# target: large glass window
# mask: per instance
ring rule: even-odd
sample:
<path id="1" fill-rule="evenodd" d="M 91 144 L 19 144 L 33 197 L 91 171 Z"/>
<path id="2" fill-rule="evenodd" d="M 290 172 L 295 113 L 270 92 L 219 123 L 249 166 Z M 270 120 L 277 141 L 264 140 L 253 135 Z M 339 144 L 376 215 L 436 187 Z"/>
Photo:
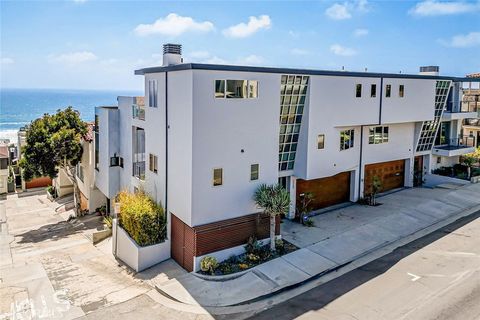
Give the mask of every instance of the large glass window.
<path id="1" fill-rule="evenodd" d="M 347 150 L 354 147 L 354 129 L 348 129 L 350 130 L 345 130 L 340 132 L 340 150 Z"/>
<path id="2" fill-rule="evenodd" d="M 362 84 L 356 84 L 356 96 L 357 98 L 361 97 L 362 91 Z"/>
<path id="3" fill-rule="evenodd" d="M 301 124 L 308 86 L 309 76 L 293 75 L 282 75 L 281 79 L 280 98 L 280 117 L 279 154 L 279 171 L 292 170 L 294 168 L 297 146 L 299 138 Z"/>
<path id="4" fill-rule="evenodd" d="M 247 81 L 245 80 L 227 80 L 226 83 L 227 83 L 226 88 L 226 98 L 246 98 L 247 96 Z"/>
<path id="5" fill-rule="evenodd" d="M 387 143 L 389 138 L 389 127 L 387 126 L 376 126 L 378 127 L 374 127 L 370 128 L 369 133 L 369 144 L 376 144 Z"/>
<path id="6" fill-rule="evenodd" d="M 258 98 L 258 80 L 215 80 L 215 98 Z"/>
<path id="7" fill-rule="evenodd" d="M 215 168 L 213 171 L 213 186 L 219 186 L 223 184 L 223 169 L 221 168 Z"/>
<path id="8" fill-rule="evenodd" d="M 252 164 L 251 166 L 250 179 L 251 181 L 258 180 L 259 178 L 259 164 Z"/>

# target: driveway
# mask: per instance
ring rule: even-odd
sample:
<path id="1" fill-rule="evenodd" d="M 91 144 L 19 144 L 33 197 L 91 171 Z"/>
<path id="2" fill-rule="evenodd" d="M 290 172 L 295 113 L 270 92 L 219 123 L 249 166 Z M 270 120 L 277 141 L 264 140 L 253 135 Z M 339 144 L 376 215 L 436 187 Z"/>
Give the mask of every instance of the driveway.
<path id="1" fill-rule="evenodd" d="M 44 192 L 40 193 L 23 193 L 8 196 L 6 200 L 0 202 L 0 211 L 2 218 L 0 243 L 0 296 L 0 319 L 12 317 L 27 319 L 45 318 L 52 319 L 72 319 L 99 308 L 123 302 L 148 291 L 151 288 L 142 281 L 131 276 L 131 272 L 125 267 L 120 265 L 111 255 L 107 242 L 95 247 L 87 236 L 101 224 L 101 217 L 88 216 L 67 223 L 63 218 L 72 212 L 60 213 L 54 210 L 59 205 L 49 201 Z"/>

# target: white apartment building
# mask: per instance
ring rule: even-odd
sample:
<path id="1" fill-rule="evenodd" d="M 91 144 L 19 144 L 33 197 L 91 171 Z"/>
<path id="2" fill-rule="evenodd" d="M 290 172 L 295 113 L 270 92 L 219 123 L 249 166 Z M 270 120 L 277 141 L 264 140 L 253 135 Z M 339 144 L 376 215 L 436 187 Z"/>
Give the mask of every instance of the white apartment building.
<path id="1" fill-rule="evenodd" d="M 196 270 L 201 257 L 211 254 L 223 259 L 240 250 L 250 235 L 268 238 L 268 220 L 263 217 L 251 197 L 260 184 L 282 183 L 290 192 L 292 203 L 289 217 L 294 218 L 297 203 L 306 191 L 314 194 L 313 208 L 319 209 L 349 201 L 356 201 L 370 194 L 374 175 L 382 179 L 383 191 L 420 185 L 425 174 L 437 166 L 456 161 L 460 155 L 473 150 L 460 135 L 462 119 L 471 116 L 460 111 L 459 87 L 465 79 L 438 75 L 438 68 L 427 68 L 419 75 L 335 71 L 182 63 L 181 45 L 164 45 L 164 66 L 136 70 L 135 74 L 145 77 L 145 98 L 118 97 L 118 107 L 96 107 L 96 186 L 111 200 L 121 190 L 142 188 L 163 205 L 168 215 L 171 256 L 187 270 Z"/>

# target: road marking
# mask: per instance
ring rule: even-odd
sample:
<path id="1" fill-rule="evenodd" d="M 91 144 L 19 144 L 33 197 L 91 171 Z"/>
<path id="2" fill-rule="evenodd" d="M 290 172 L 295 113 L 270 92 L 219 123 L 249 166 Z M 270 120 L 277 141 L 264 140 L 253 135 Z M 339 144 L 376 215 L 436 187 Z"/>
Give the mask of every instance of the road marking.
<path id="1" fill-rule="evenodd" d="M 411 281 L 414 282 L 421 278 L 421 277 L 411 273 L 407 273 L 408 275 L 412 277 Z"/>

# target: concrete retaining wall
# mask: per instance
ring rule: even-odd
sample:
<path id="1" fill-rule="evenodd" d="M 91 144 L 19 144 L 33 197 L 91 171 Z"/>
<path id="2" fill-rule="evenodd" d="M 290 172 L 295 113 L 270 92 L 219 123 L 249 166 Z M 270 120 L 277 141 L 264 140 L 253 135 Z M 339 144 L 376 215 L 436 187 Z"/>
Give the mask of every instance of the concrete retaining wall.
<path id="1" fill-rule="evenodd" d="M 117 219 L 114 219 L 112 228 L 113 234 L 112 249 L 115 256 L 137 272 L 139 272 L 170 258 L 170 241 L 166 240 L 162 243 L 144 247 L 140 247 L 118 224 Z"/>

